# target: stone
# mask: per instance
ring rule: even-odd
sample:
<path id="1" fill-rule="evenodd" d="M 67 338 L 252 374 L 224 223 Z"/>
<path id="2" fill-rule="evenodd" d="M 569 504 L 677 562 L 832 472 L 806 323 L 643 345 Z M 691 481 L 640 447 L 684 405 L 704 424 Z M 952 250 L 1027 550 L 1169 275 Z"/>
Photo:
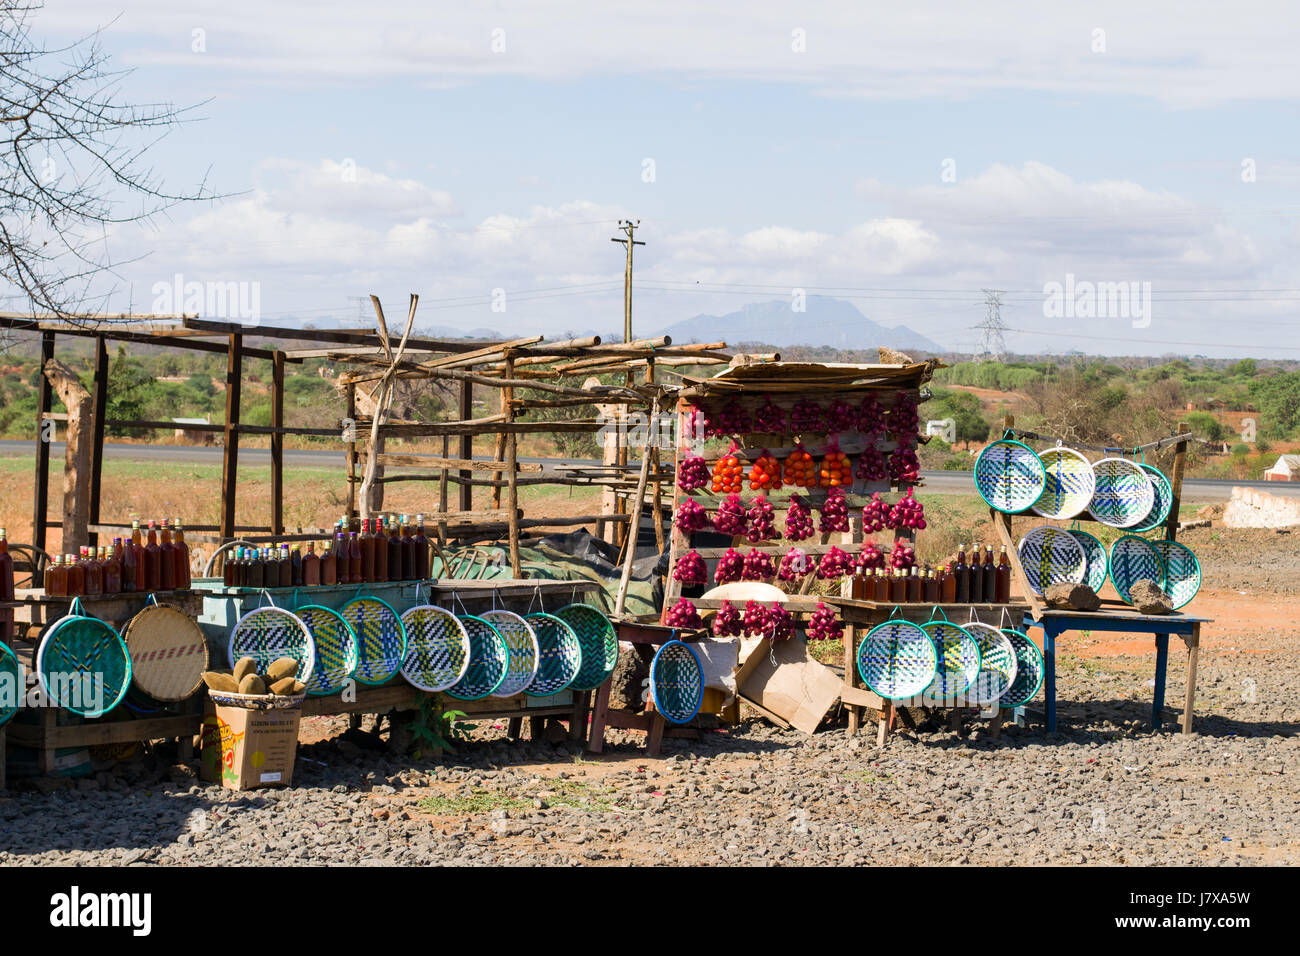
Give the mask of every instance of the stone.
<path id="1" fill-rule="evenodd" d="M 1129 592 L 1129 598 L 1136 610 L 1143 614 L 1159 615 L 1172 613 L 1173 609 L 1172 600 L 1152 579 L 1140 579 L 1131 586 Z"/>
<path id="2" fill-rule="evenodd" d="M 1094 591 L 1085 584 L 1063 582 L 1049 585 L 1044 594 L 1045 603 L 1051 608 L 1072 610 L 1095 611 L 1100 607 L 1100 600 Z"/>
<path id="3" fill-rule="evenodd" d="M 908 365 L 915 364 L 916 360 L 907 354 L 886 346 L 878 346 L 878 355 L 880 364 L 891 364 Z"/>

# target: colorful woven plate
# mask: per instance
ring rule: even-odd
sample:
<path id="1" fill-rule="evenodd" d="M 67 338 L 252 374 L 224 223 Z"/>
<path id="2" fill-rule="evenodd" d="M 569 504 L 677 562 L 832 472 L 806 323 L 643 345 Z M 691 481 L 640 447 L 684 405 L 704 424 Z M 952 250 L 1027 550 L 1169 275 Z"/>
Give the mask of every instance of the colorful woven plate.
<path id="1" fill-rule="evenodd" d="M 1154 497 L 1152 507 L 1147 516 L 1138 524 L 1131 529 L 1138 532 L 1152 530 L 1162 525 L 1168 517 L 1172 504 L 1172 489 L 1169 482 L 1159 470 L 1152 466 L 1140 463 L 1139 466 L 1149 478 L 1152 483 Z"/>
<path id="2" fill-rule="evenodd" d="M 1002 439 L 991 443 L 982 450 L 976 461 L 973 474 L 977 490 L 986 503 L 1000 512 L 1011 513 L 1023 511 L 1033 506 L 1044 492 L 1046 485 L 1046 474 L 1042 460 L 1032 449 L 1020 442 L 1008 439 Z"/>
<path id="3" fill-rule="evenodd" d="M 21 670 L 17 658 L 6 644 L 0 643 L 0 727 L 8 722 L 17 712 L 25 696 L 26 689 L 23 685 Z"/>
<path id="4" fill-rule="evenodd" d="M 132 659 L 132 681 L 138 691 L 159 702 L 177 702 L 191 697 L 202 685 L 202 673 L 209 669 L 209 649 L 203 634 L 193 618 L 176 608 L 168 605 L 158 605 L 155 601 L 133 617 L 121 633 Z"/>
<path id="5" fill-rule="evenodd" d="M 450 696 L 465 700 L 477 700 L 492 694 L 504 679 L 509 666 L 509 651 L 504 639 L 494 626 L 482 618 L 471 615 L 463 615 L 459 619 L 469 638 L 470 654 L 469 665 L 463 677 L 445 692 Z"/>
<path id="6" fill-rule="evenodd" d="M 1150 579 L 1159 587 L 1165 579 L 1165 566 L 1159 552 L 1149 541 L 1136 535 L 1129 534 L 1121 537 L 1113 544 L 1110 553 L 1110 579 L 1117 593 L 1127 603 L 1132 603 L 1129 593 L 1130 587 L 1139 580 Z"/>
<path id="7" fill-rule="evenodd" d="M 579 640 L 581 651 L 580 669 L 570 685 L 570 689 L 584 691 L 596 689 L 612 675 L 618 659 L 618 642 L 616 632 L 612 624 L 604 614 L 591 605 L 578 603 L 565 606 L 555 611 L 555 615 L 572 627 Z"/>
<path id="8" fill-rule="evenodd" d="M 491 610 L 480 615 L 495 627 L 506 642 L 509 652 L 509 668 L 503 682 L 492 694 L 497 697 L 509 697 L 520 693 L 531 683 L 537 672 L 539 647 L 537 637 L 529 623 L 522 616 L 507 610 Z"/>
<path id="9" fill-rule="evenodd" d="M 1010 642 L 1016 655 L 1017 665 L 1015 680 L 998 702 L 1002 708 L 1013 708 L 1022 706 L 1035 698 L 1041 686 L 1044 674 L 1044 663 L 1041 651 L 1023 632 L 1011 629 L 1003 629 L 1004 634 Z"/>
<path id="10" fill-rule="evenodd" d="M 937 620 L 922 624 L 923 628 L 935 645 L 937 658 L 935 675 L 930 684 L 921 694 L 921 701 L 934 706 L 953 706 L 957 698 L 964 694 L 981 669 L 980 651 L 975 640 L 962 626 L 948 621 Z"/>
<path id="11" fill-rule="evenodd" d="M 581 662 L 581 649 L 578 638 L 570 625 L 554 615 L 543 613 L 533 613 L 524 617 L 533 629 L 539 645 L 537 672 L 533 680 L 525 689 L 526 694 L 533 697 L 547 697 L 567 689 L 578 672 Z"/>
<path id="12" fill-rule="evenodd" d="M 1058 446 L 1045 451 L 1039 456 L 1045 468 L 1045 488 L 1043 494 L 1032 507 L 1034 513 L 1050 519 L 1063 520 L 1075 517 L 1086 510 L 1095 490 L 1095 478 L 1091 463 L 1084 455 L 1070 448 Z"/>
<path id="13" fill-rule="evenodd" d="M 383 685 L 400 671 L 406 656 L 407 636 L 400 617 L 386 601 L 373 597 L 360 597 L 344 605 L 340 613 L 357 636 L 359 656 L 354 678 L 360 683 L 371 686 Z"/>
<path id="14" fill-rule="evenodd" d="M 1038 595 L 1042 595 L 1052 583 L 1079 583 L 1083 581 L 1087 570 L 1087 559 L 1083 548 L 1079 541 L 1066 529 L 1046 525 L 1034 528 L 1027 532 L 1018 544 L 1017 548 L 1029 585 Z"/>
<path id="15" fill-rule="evenodd" d="M 703 668 L 694 649 L 679 640 L 672 640 L 661 646 L 653 658 L 650 669 L 650 690 L 655 709 L 671 724 L 685 724 L 698 714 L 703 698 Z"/>
<path id="16" fill-rule="evenodd" d="M 37 649 L 35 667 L 45 694 L 56 705 L 84 717 L 99 717 L 113 710 L 122 700 L 131 684 L 132 666 L 128 649 L 118 634 L 107 622 L 83 614 L 79 599 L 74 598 L 67 615 L 53 623 L 46 631 Z"/>
<path id="17" fill-rule="evenodd" d="M 470 664 L 472 652 L 470 637 L 461 621 L 449 610 L 434 605 L 417 605 L 402 613 L 402 622 L 407 634 L 407 650 L 401 669 L 403 678 L 418 689 L 429 692 L 439 692 L 451 687 L 465 677 Z"/>
<path id="18" fill-rule="evenodd" d="M 934 680 L 937 668 L 937 655 L 934 642 L 920 625 L 899 619 L 891 619 L 873 628 L 863 639 L 858 649 L 857 664 L 860 677 L 869 688 L 880 697 L 891 700 L 903 700 L 912 698 L 926 689 Z"/>
<path id="19" fill-rule="evenodd" d="M 1108 555 L 1101 541 L 1089 533 L 1075 529 L 1068 530 L 1084 550 L 1086 562 L 1086 573 L 1083 582 L 1089 586 L 1095 593 L 1099 593 L 1108 576 Z"/>
<path id="20" fill-rule="evenodd" d="M 1094 463 L 1095 490 L 1088 510 L 1098 522 L 1112 527 L 1129 528 L 1143 521 L 1151 511 L 1155 495 L 1150 476 L 1136 463 L 1121 458 L 1104 458 Z"/>
<path id="21" fill-rule="evenodd" d="M 1190 548 L 1178 542 L 1165 540 L 1149 542 L 1160 556 L 1165 566 L 1165 577 L 1159 582 L 1162 589 L 1171 599 L 1175 610 L 1181 609 L 1193 599 L 1201 586 L 1202 574 L 1199 561 Z"/>
<path id="22" fill-rule="evenodd" d="M 310 678 L 305 681 L 308 696 L 325 696 L 340 692 L 352 677 L 358 662 L 359 655 L 357 638 L 349 625 L 337 611 L 321 605 L 305 605 L 295 609 L 294 613 L 300 618 L 311 634 L 315 645 L 315 659 Z"/>
<path id="23" fill-rule="evenodd" d="M 257 673 L 264 674 L 271 663 L 282 657 L 291 657 L 298 662 L 297 679 L 305 683 L 310 681 L 315 665 L 315 645 L 309 629 L 299 617 L 290 611 L 274 606 L 261 606 L 244 615 L 231 630 L 228 646 L 228 664 L 231 668 L 241 658 L 250 657 L 255 660 Z"/>
<path id="24" fill-rule="evenodd" d="M 997 702 L 1012 688 L 1017 675 L 1018 659 L 1014 646 L 1008 637 L 996 627 L 982 622 L 973 621 L 963 625 L 980 649 L 981 666 L 978 674 L 965 693 L 966 702 L 986 707 Z"/>

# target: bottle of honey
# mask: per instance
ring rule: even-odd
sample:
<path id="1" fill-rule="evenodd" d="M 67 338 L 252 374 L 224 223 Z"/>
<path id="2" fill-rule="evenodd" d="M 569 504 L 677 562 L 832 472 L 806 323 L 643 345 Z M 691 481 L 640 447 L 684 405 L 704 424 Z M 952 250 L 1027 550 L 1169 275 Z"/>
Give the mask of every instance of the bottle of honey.
<path id="1" fill-rule="evenodd" d="M 102 582 L 102 569 L 96 557 L 94 550 L 86 546 L 80 548 L 82 566 L 84 570 L 84 595 L 98 595 L 103 593 Z"/>
<path id="2" fill-rule="evenodd" d="M 411 527 L 408 516 L 403 515 L 401 521 L 401 530 L 402 580 L 412 580 L 415 576 L 415 550 Z"/>
<path id="3" fill-rule="evenodd" d="M 1011 567 L 1007 550 L 1004 544 L 1001 548 L 995 574 L 995 595 L 997 603 L 1005 604 L 1010 602 Z"/>
<path id="4" fill-rule="evenodd" d="M 886 569 L 876 569 L 873 586 L 873 600 L 877 602 L 888 602 L 890 594 L 890 580 Z"/>
<path id="5" fill-rule="evenodd" d="M 396 516 L 390 516 L 388 532 L 388 581 L 399 581 L 403 579 L 402 568 L 402 551 L 400 529 Z"/>
<path id="6" fill-rule="evenodd" d="M 161 589 L 161 551 L 154 522 L 151 519 L 148 523 L 146 543 L 144 549 L 145 589 L 150 592 L 155 592 Z"/>
<path id="7" fill-rule="evenodd" d="M 907 603 L 907 581 L 905 573 L 902 569 L 895 569 L 891 578 L 890 591 L 890 600 L 895 603 Z"/>
<path id="8" fill-rule="evenodd" d="M 389 581 L 388 556 L 388 538 L 385 533 L 384 520 L 382 516 L 374 518 L 375 579 L 380 582 Z"/>
<path id="9" fill-rule="evenodd" d="M 253 549 L 249 554 L 245 568 L 245 587 L 261 588 L 266 586 L 266 574 L 267 568 L 260 549 Z"/>
<path id="10" fill-rule="evenodd" d="M 986 545 L 981 572 L 983 580 L 982 590 L 985 603 L 996 603 L 996 565 L 991 545 Z"/>
<path id="11" fill-rule="evenodd" d="M 104 564 L 104 592 L 110 594 L 117 594 L 122 592 L 122 558 L 123 550 L 121 538 L 116 536 L 113 540 L 113 547 Z"/>
<path id="12" fill-rule="evenodd" d="M 159 552 L 159 585 L 162 590 L 170 591 L 176 589 L 176 557 L 168 519 L 164 518 L 161 521 Z"/>
<path id="13" fill-rule="evenodd" d="M 133 563 L 135 567 L 134 583 L 133 592 L 144 592 L 147 588 L 147 574 L 145 564 L 144 545 L 139 520 L 135 519 L 132 523 L 132 533 L 130 547 L 133 553 Z"/>
<path id="14" fill-rule="evenodd" d="M 338 563 L 337 558 L 332 549 L 333 545 L 327 541 L 320 559 L 320 581 L 322 585 L 331 586 L 338 584 Z"/>
<path id="15" fill-rule="evenodd" d="M 347 545 L 348 549 L 348 571 L 350 582 L 359 583 L 363 580 L 362 573 L 362 556 L 357 532 L 349 532 Z"/>
<path id="16" fill-rule="evenodd" d="M 361 579 L 366 582 L 375 582 L 375 553 L 377 545 L 377 539 L 371 532 L 371 523 L 369 518 L 363 518 L 361 522 L 361 533 L 358 540 L 360 552 L 360 569 Z"/>
<path id="17" fill-rule="evenodd" d="M 940 586 L 940 602 L 944 604 L 952 604 L 956 603 L 956 592 L 957 580 L 951 566 L 944 566 Z"/>
<path id="18" fill-rule="evenodd" d="M 934 569 L 927 569 L 925 575 L 923 590 L 923 599 L 926 603 L 937 604 L 940 599 L 940 585 Z"/>
<path id="19" fill-rule="evenodd" d="M 74 555 L 68 554 L 66 558 L 69 565 L 67 596 L 82 596 L 85 592 L 85 568 L 77 562 Z"/>
<path id="20" fill-rule="evenodd" d="M 67 567 L 64 561 L 64 556 L 60 554 L 55 556 L 53 560 L 46 570 L 45 585 L 46 593 L 51 596 L 62 596 L 67 594 Z"/>
<path id="21" fill-rule="evenodd" d="M 314 549 L 314 542 L 308 542 L 306 554 L 301 559 L 301 565 L 302 585 L 306 587 L 319 586 L 321 582 L 320 575 L 320 560 Z"/>
<path id="22" fill-rule="evenodd" d="M 959 604 L 971 603 L 969 570 L 966 563 L 965 544 L 959 544 L 956 561 L 953 571 L 956 580 L 955 587 L 955 602 Z"/>
<path id="23" fill-rule="evenodd" d="M 427 580 L 429 576 L 430 557 L 429 552 L 429 541 L 426 535 L 423 513 L 416 516 L 416 528 L 412 539 L 413 543 L 415 562 L 415 568 L 414 577 L 418 580 Z"/>
<path id="24" fill-rule="evenodd" d="M 174 526 L 173 545 L 175 550 L 176 580 L 176 588 L 189 589 L 191 585 L 190 555 L 188 546 L 185 540 L 180 518 L 176 518 L 172 521 Z"/>
<path id="25" fill-rule="evenodd" d="M 43 575 L 43 588 L 47 596 L 57 596 L 59 592 L 55 590 L 55 574 L 62 556 L 55 556 L 45 567 Z"/>
<path id="26" fill-rule="evenodd" d="M 291 572 L 291 582 L 293 587 L 301 587 L 305 585 L 305 577 L 304 558 L 299 544 L 295 543 L 292 547 L 290 556 Z"/>

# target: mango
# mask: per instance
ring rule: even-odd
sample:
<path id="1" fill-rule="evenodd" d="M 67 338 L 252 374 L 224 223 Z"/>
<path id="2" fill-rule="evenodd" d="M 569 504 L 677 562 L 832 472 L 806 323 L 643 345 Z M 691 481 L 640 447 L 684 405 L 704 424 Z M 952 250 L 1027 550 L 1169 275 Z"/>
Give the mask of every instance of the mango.
<path id="1" fill-rule="evenodd" d="M 295 687 L 302 685 L 292 677 L 285 677 L 271 684 L 270 689 L 271 693 L 276 695 L 287 696 L 295 693 Z"/>

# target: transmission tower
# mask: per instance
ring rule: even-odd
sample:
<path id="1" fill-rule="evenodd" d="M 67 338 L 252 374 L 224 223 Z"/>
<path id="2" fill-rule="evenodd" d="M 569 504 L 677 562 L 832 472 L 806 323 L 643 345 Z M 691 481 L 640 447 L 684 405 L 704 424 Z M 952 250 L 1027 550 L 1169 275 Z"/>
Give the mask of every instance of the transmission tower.
<path id="1" fill-rule="evenodd" d="M 1001 297 L 1003 293 L 999 290 L 982 289 L 985 295 L 986 314 L 984 320 L 977 328 L 981 330 L 980 350 L 977 357 L 981 361 L 1003 361 L 1006 350 L 1004 338 L 1005 327 L 1000 316 Z"/>

